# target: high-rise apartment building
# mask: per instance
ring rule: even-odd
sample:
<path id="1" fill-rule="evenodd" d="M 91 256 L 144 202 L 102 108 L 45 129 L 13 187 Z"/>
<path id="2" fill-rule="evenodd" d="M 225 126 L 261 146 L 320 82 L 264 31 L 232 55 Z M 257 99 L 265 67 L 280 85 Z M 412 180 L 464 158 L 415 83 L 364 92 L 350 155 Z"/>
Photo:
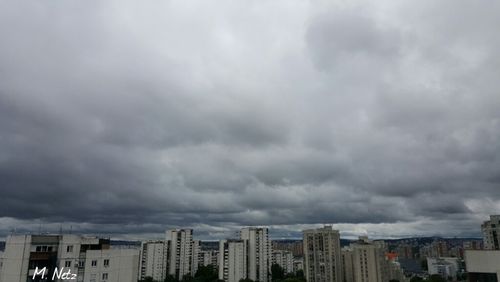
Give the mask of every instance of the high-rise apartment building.
<path id="1" fill-rule="evenodd" d="M 366 237 L 362 237 L 357 241 L 349 246 L 352 251 L 353 272 L 354 282 L 385 282 L 388 277 L 388 264 L 386 263 L 385 252 L 385 247 L 383 242 L 371 241 Z"/>
<path id="2" fill-rule="evenodd" d="M 353 254 L 352 250 L 348 247 L 344 247 L 341 251 L 342 257 L 342 281 L 345 282 L 354 282 L 353 258 Z"/>
<path id="3" fill-rule="evenodd" d="M 293 255 L 291 251 L 277 250 L 273 250 L 272 257 L 272 264 L 277 264 L 284 270 L 285 274 L 292 273 L 294 272 L 294 259 Z"/>
<path id="4" fill-rule="evenodd" d="M 166 277 L 168 267 L 167 263 L 168 259 L 168 244 L 164 241 L 148 241 L 142 243 L 141 246 L 140 276 L 140 279 L 143 280 L 147 277 L 151 277 L 156 281 L 163 281 Z"/>
<path id="5" fill-rule="evenodd" d="M 482 234 L 483 232 L 484 245 L 484 249 L 489 250 L 500 250 L 500 215 L 491 215 L 489 221 L 485 221 L 481 226 Z"/>
<path id="6" fill-rule="evenodd" d="M 219 252 L 216 250 L 200 250 L 198 257 L 198 265 L 201 266 L 206 266 L 211 265 L 216 269 L 218 269 L 219 263 Z"/>
<path id="7" fill-rule="evenodd" d="M 199 241 L 193 241 L 193 229 L 180 229 L 178 230 L 173 230 L 167 231 L 166 237 L 166 241 L 168 245 L 168 273 L 180 281 L 186 275 L 194 276 L 198 266 L 197 257 L 198 259 Z"/>
<path id="8" fill-rule="evenodd" d="M 268 236 L 268 228 L 248 227 L 250 228 L 243 228 L 240 232 L 240 239 L 246 241 L 247 253 L 247 275 L 250 280 L 261 282 L 266 282 L 270 281 L 271 255 L 272 252 L 271 247 L 271 243 Z"/>
<path id="9" fill-rule="evenodd" d="M 247 245 L 246 241 L 242 240 L 221 240 L 219 243 L 219 279 L 228 282 L 237 282 L 243 279 L 247 278 Z"/>
<path id="10" fill-rule="evenodd" d="M 341 259 L 340 236 L 338 230 L 333 230 L 331 226 L 326 226 L 322 228 L 303 231 L 304 263 L 304 271 L 308 282 L 340 282 L 342 278 L 342 264 Z"/>

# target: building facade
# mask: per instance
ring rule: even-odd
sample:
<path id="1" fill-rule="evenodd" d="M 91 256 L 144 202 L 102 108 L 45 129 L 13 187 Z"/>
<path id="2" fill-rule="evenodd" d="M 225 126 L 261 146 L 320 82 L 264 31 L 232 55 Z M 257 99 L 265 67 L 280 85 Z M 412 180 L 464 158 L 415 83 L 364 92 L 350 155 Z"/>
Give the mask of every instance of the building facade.
<path id="1" fill-rule="evenodd" d="M 484 245 L 484 249 L 489 250 L 500 250 L 500 215 L 491 215 L 489 221 L 485 221 L 481 226 L 481 228 L 483 235 Z"/>
<path id="2" fill-rule="evenodd" d="M 146 241 L 141 244 L 140 275 L 140 279 L 143 280 L 147 277 L 151 277 L 156 281 L 163 281 L 166 277 L 168 266 L 167 262 L 168 260 L 168 244 L 164 241 Z"/>
<path id="3" fill-rule="evenodd" d="M 273 250 L 272 259 L 272 264 L 277 264 L 284 270 L 285 274 L 293 273 L 294 271 L 294 259 L 293 255 L 291 251 L 277 250 Z"/>
<path id="4" fill-rule="evenodd" d="M 352 250 L 353 272 L 354 282 L 382 282 L 388 280 L 388 267 L 385 256 L 385 247 L 382 241 L 370 241 L 367 237 L 362 237 L 357 241 L 349 246 Z"/>
<path id="5" fill-rule="evenodd" d="M 84 264 L 84 277 L 83 282 L 96 282 L 105 281 L 107 282 L 138 281 L 138 271 L 140 250 L 134 249 L 112 249 L 108 250 L 87 250 L 86 260 Z"/>
<path id="6" fill-rule="evenodd" d="M 7 238 L 0 276 L 0 282 L 15 282 L 38 281 L 45 279 L 53 281 L 62 281 L 72 277 L 71 281 L 84 282 L 94 282 L 92 274 L 96 274 L 96 281 L 119 281 L 134 282 L 138 280 L 139 250 L 130 250 L 118 253 L 110 248 L 110 240 L 94 237 L 86 237 L 74 235 L 12 235 Z M 91 272 L 99 265 L 93 260 L 102 261 L 101 276 L 97 277 L 98 272 Z M 116 279 L 118 274 L 114 270 L 124 268 L 130 269 Z M 95 255 L 99 251 L 99 258 Z M 106 280 L 101 277 L 109 277 Z"/>
<path id="7" fill-rule="evenodd" d="M 247 252 L 247 274 L 248 278 L 254 281 L 265 282 L 270 281 L 271 255 L 272 254 L 271 245 L 268 234 L 268 228 L 262 228 L 250 227 L 248 228 L 243 228 L 240 232 L 240 239 L 246 242 Z"/>
<path id="8" fill-rule="evenodd" d="M 221 240 L 219 243 L 219 279 L 228 282 L 237 282 L 241 279 L 247 278 L 247 243 L 243 240 Z"/>
<path id="9" fill-rule="evenodd" d="M 333 230 L 331 226 L 326 226 L 322 228 L 303 231 L 304 263 L 304 270 L 306 278 L 308 282 L 337 282 L 342 281 L 342 267 L 340 241 L 340 235 L 338 230 Z"/>
<path id="10" fill-rule="evenodd" d="M 168 253 L 168 273 L 180 281 L 186 275 L 194 276 L 198 266 L 197 260 L 199 247 L 199 241 L 195 242 L 193 239 L 193 229 L 180 229 L 178 230 L 173 230 L 167 231 L 166 238 Z"/>

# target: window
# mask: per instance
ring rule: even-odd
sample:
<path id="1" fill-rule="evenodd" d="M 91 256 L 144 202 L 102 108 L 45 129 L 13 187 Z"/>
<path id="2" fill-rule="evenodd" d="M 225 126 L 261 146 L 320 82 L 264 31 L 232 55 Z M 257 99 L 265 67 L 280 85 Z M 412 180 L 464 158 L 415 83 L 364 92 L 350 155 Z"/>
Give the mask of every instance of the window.
<path id="1" fill-rule="evenodd" d="M 91 262 L 91 266 L 94 267 L 98 266 L 97 265 L 97 260 L 92 260 Z"/>
<path id="2" fill-rule="evenodd" d="M 72 253 L 73 251 L 73 245 L 68 245 L 67 247 L 67 251 L 68 253 Z"/>
<path id="3" fill-rule="evenodd" d="M 65 267 L 71 267 L 71 261 L 65 261 Z"/>
<path id="4" fill-rule="evenodd" d="M 102 276 L 102 280 L 107 280 L 108 278 L 108 273 L 103 273 Z"/>
<path id="5" fill-rule="evenodd" d="M 78 262 L 78 267 L 80 268 L 84 268 L 84 261 L 83 260 Z"/>
<path id="6" fill-rule="evenodd" d="M 105 267 L 109 267 L 109 259 L 105 259 L 104 261 L 104 265 Z"/>
<path id="7" fill-rule="evenodd" d="M 37 246 L 36 248 L 36 252 L 41 252 L 41 246 Z"/>

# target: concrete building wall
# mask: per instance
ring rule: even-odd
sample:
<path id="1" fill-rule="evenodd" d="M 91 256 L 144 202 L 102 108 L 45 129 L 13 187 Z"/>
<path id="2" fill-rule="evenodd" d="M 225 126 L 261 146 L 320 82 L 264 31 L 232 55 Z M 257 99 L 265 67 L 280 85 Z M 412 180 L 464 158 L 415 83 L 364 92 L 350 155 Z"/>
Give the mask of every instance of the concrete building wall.
<path id="1" fill-rule="evenodd" d="M 85 269 L 84 282 L 98 282 L 102 281 L 111 282 L 136 282 L 139 277 L 138 268 L 139 270 L 139 261 L 140 251 L 135 249 L 113 249 L 111 250 L 91 250 L 87 251 L 87 257 L 85 265 Z"/>
<path id="2" fill-rule="evenodd" d="M 470 273 L 492 273 L 497 275 L 497 280 L 500 281 L 500 251 L 488 250 L 465 250 L 465 257 L 466 271 Z"/>
<path id="3" fill-rule="evenodd" d="M 4 252 L 3 257 L 3 263 L 2 272 L 0 272 L 0 281 L 25 282 L 28 276 L 28 268 L 31 245 L 31 235 L 20 235 L 18 236 L 10 236 L 7 238 Z"/>

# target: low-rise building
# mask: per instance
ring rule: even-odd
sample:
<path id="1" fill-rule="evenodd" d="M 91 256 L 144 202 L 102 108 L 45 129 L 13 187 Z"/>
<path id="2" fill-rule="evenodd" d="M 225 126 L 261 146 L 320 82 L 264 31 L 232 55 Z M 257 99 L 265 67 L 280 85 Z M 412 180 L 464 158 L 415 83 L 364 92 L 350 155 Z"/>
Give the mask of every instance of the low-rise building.
<path id="1" fill-rule="evenodd" d="M 490 250 L 465 250 L 465 260 L 466 270 L 469 277 L 469 281 L 477 282 L 488 281 L 500 281 L 500 251 Z"/>
<path id="2" fill-rule="evenodd" d="M 444 257 L 440 258 L 427 258 L 427 262 L 428 270 L 429 275 L 439 275 L 446 279 L 450 278 L 452 279 L 456 279 L 459 270 L 459 266 L 458 259 L 454 257 Z"/>

